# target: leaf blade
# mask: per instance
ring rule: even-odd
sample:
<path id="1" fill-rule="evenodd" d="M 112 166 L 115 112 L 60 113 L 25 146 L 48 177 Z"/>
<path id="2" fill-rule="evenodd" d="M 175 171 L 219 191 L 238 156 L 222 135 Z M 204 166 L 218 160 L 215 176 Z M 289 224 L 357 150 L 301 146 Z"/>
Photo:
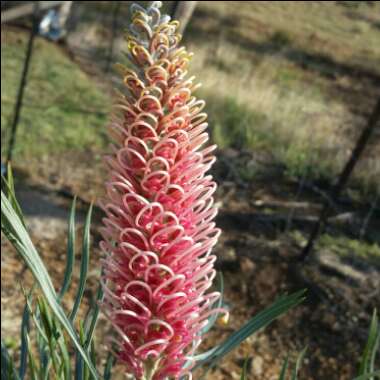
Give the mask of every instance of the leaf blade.
<path id="1" fill-rule="evenodd" d="M 89 262 L 90 238 L 90 226 L 91 222 L 92 210 L 93 207 L 91 203 L 86 218 L 83 235 L 82 253 L 81 262 L 80 277 L 78 286 L 78 290 L 76 295 L 74 305 L 71 313 L 69 318 L 72 322 L 75 320 L 84 292 L 87 278 Z"/>
<path id="2" fill-rule="evenodd" d="M 28 267 L 31 271 L 36 281 L 39 285 L 52 311 L 68 334 L 76 347 L 79 351 L 94 377 L 98 379 L 97 371 L 94 365 L 92 364 L 88 354 L 81 345 L 77 335 L 73 326 L 67 317 L 61 306 L 49 275 L 26 230 L 20 219 L 7 198 L 1 190 L 1 223 L 2 231 L 12 244 L 23 259 Z"/>
<path id="3" fill-rule="evenodd" d="M 66 257 L 66 264 L 64 278 L 59 297 L 61 300 L 67 291 L 70 285 L 71 281 L 74 264 L 75 256 L 75 218 L 76 198 L 74 198 L 69 216 L 68 227 L 68 239 Z"/>
<path id="4" fill-rule="evenodd" d="M 375 309 L 372 317 L 369 329 L 367 342 L 364 350 L 362 356 L 359 369 L 359 375 L 365 375 L 374 371 L 375 356 L 378 349 L 380 337 L 380 327 L 377 315 L 377 310 Z"/>
<path id="5" fill-rule="evenodd" d="M 286 312 L 291 308 L 296 306 L 304 300 L 304 295 L 305 291 L 301 290 L 288 296 L 281 297 L 270 306 L 247 322 L 241 329 L 231 335 L 221 344 L 213 349 L 210 355 L 204 360 L 198 363 L 195 367 L 196 368 L 209 362 L 207 370 L 214 366 L 222 357 L 231 351 L 249 336 L 268 325 L 277 318 Z"/>
<path id="6" fill-rule="evenodd" d="M 29 328 L 30 316 L 29 309 L 27 305 L 25 305 L 23 313 L 22 321 L 21 326 L 21 339 L 20 356 L 19 377 L 21 380 L 24 379 L 26 372 L 27 368 L 28 350 L 29 347 L 28 342 L 27 336 L 29 332 Z"/>

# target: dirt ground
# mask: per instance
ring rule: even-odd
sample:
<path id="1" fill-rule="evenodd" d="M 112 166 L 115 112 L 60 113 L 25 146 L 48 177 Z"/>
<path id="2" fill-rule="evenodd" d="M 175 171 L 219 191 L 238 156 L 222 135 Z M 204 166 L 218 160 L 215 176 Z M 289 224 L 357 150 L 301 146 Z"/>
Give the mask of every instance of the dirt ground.
<path id="1" fill-rule="evenodd" d="M 297 198 L 298 184 L 273 181 L 280 175 L 273 170 L 271 179 L 268 170 L 252 185 L 230 181 L 233 175 L 225 165 L 226 159 L 236 167 L 248 159 L 234 151 L 221 153 L 214 173 L 220 184 L 217 197 L 221 207 L 217 222 L 224 232 L 216 250 L 218 258 L 217 267 L 223 272 L 225 283 L 225 300 L 231 309 L 231 318 L 228 327 L 216 327 L 204 343 L 204 348 L 210 347 L 244 324 L 247 320 L 272 302 L 280 294 L 306 288 L 308 292 L 306 301 L 260 333 L 250 338 L 224 360 L 207 378 L 213 380 L 239 379 L 242 362 L 248 357 L 250 379 L 268 380 L 277 378 L 284 358 L 289 353 L 292 357 L 307 345 L 308 349 L 300 379 L 321 379 L 341 380 L 352 379 L 357 368 L 359 356 L 364 346 L 371 313 L 374 307 L 380 304 L 380 265 L 369 265 L 365 260 L 340 258 L 327 250 L 317 249 L 313 257 L 304 264 L 297 263 L 295 259 L 300 252 L 303 243 L 294 238 L 294 232 L 307 233 L 320 208 L 320 197 L 311 190 L 306 190 Z M 64 268 L 66 220 L 70 203 L 69 192 L 43 188 L 30 179 L 18 183 L 18 196 L 26 215 L 31 235 L 55 282 L 59 286 Z M 5 337 L 17 337 L 23 302 L 18 283 L 28 287 L 32 284 L 32 278 L 2 237 L 2 332 Z M 98 229 L 102 214 L 96 209 L 93 226 L 93 246 L 87 298 L 95 288 L 99 271 Z M 339 205 L 339 215 L 352 212 L 359 217 L 366 209 L 366 205 L 361 205 L 342 199 Z M 85 210 L 88 205 L 85 199 L 92 197 L 82 191 L 83 201 L 79 201 L 78 208 L 79 232 Z M 330 233 L 351 231 L 353 224 L 337 224 L 333 222 L 328 229 Z M 99 325 L 97 341 L 100 346 L 109 327 L 103 319 Z M 367 230 L 369 234 L 379 228 L 379 220 L 374 219 Z M 65 300 L 67 307 L 72 302 L 69 294 Z M 75 291 L 75 285 L 71 290 L 71 296 Z"/>

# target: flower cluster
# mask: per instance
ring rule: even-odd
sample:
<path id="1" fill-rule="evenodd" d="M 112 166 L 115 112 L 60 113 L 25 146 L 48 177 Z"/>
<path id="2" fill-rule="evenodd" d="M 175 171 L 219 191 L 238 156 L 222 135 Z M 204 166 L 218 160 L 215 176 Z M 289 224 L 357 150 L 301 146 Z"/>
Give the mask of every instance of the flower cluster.
<path id="1" fill-rule="evenodd" d="M 115 355 L 137 379 L 177 379 L 189 373 L 193 364 L 192 357 L 201 340 L 202 331 L 211 315 L 223 311 L 214 307 L 221 294 L 208 291 L 215 276 L 214 264 L 216 257 L 210 253 L 220 234 L 213 221 L 217 212 L 213 197 L 216 185 L 211 176 L 206 174 L 216 159 L 212 153 L 216 146 L 203 147 L 208 140 L 206 114 L 202 111 L 206 103 L 192 95 L 197 86 L 193 77 L 187 78 L 187 66 L 191 56 L 184 47 L 179 47 L 178 23 L 160 13 L 160 2 L 154 2 L 146 9 L 134 4 L 131 9 L 132 21 L 128 38 L 128 54 L 135 70 L 120 66 L 126 90 L 117 103 L 109 128 L 114 142 L 112 155 L 106 158 L 111 173 L 106 185 L 107 196 L 101 205 L 105 211 L 102 247 L 105 257 L 103 261 L 104 274 L 103 283 L 105 294 L 103 310 L 118 333 Z"/>

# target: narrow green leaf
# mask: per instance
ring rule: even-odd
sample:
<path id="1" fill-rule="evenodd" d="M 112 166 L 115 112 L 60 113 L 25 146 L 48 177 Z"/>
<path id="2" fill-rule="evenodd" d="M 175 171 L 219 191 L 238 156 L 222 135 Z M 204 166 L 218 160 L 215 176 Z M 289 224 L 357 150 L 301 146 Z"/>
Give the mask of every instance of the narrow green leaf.
<path id="1" fill-rule="evenodd" d="M 64 377 L 64 379 L 69 380 L 72 378 L 71 369 L 71 362 L 66 340 L 60 328 L 61 327 L 58 327 L 60 336 L 59 335 L 58 341 L 58 345 L 60 349 L 61 353 L 62 369 Z"/>
<path id="2" fill-rule="evenodd" d="M 61 300 L 67 291 L 70 285 L 71 281 L 75 257 L 75 218 L 76 198 L 74 198 L 71 208 L 68 224 L 68 238 L 66 260 L 66 265 L 63 283 L 59 296 Z"/>
<path id="3" fill-rule="evenodd" d="M 25 224 L 24 217 L 19 204 L 16 198 L 15 193 L 13 177 L 12 171 L 10 166 L 8 163 L 8 180 L 6 180 L 2 175 L 1 178 L 1 182 L 2 186 L 6 192 L 7 196 L 7 197 L 13 208 L 19 217 L 23 225 L 25 226 Z"/>
<path id="4" fill-rule="evenodd" d="M 24 379 L 26 372 L 27 368 L 28 350 L 29 349 L 27 335 L 29 332 L 29 324 L 30 316 L 29 309 L 27 304 L 25 304 L 23 314 L 21 328 L 21 342 L 20 355 L 19 378 L 22 380 Z"/>
<path id="5" fill-rule="evenodd" d="M 1 380 L 7 380 L 8 374 L 9 357 L 5 344 L 1 338 Z"/>
<path id="6" fill-rule="evenodd" d="M 50 354 L 48 357 L 48 350 L 47 348 L 43 363 L 41 366 L 40 375 L 41 373 L 40 378 L 44 380 L 49 380 L 50 378 L 50 372 L 52 360 L 51 362 Z"/>
<path id="7" fill-rule="evenodd" d="M 29 314 L 31 315 L 34 323 L 37 329 L 38 334 L 37 335 L 37 339 L 39 338 L 43 341 L 44 345 L 48 345 L 48 339 L 44 331 L 43 326 L 41 326 L 39 309 L 37 307 L 36 313 L 33 312 L 33 308 L 32 304 L 31 295 L 27 296 L 24 289 L 21 290 L 23 291 L 26 301 L 26 306 L 28 309 Z"/>
<path id="8" fill-rule="evenodd" d="M 111 353 L 110 352 L 107 358 L 104 370 L 104 374 L 103 379 L 106 380 L 110 380 L 111 378 L 112 370 L 113 366 L 115 363 L 115 359 Z"/>
<path id="9" fill-rule="evenodd" d="M 75 368 L 75 379 L 78 380 L 83 380 L 84 378 L 84 367 L 82 358 L 79 354 L 78 351 L 76 355 Z M 85 336 L 84 327 L 82 322 L 80 322 L 79 325 L 79 332 L 80 339 L 82 346 L 84 346 L 85 340 Z"/>
<path id="10" fill-rule="evenodd" d="M 369 373 L 374 371 L 375 360 L 375 356 L 378 349 L 380 336 L 380 328 L 376 310 L 375 308 L 370 324 L 367 342 L 361 359 L 359 370 L 359 375 L 365 375 Z"/>
<path id="11" fill-rule="evenodd" d="M 5 344 L 1 338 L 1 379 L 8 380 L 19 380 L 18 374 L 17 373 L 14 367 L 13 361 L 8 352 L 8 350 Z"/>
<path id="12" fill-rule="evenodd" d="M 218 283 L 218 290 L 221 295 L 221 296 L 217 302 L 216 302 L 212 305 L 212 309 L 218 308 L 222 307 L 223 302 L 224 286 L 224 281 L 222 272 L 218 272 L 218 277 L 217 275 Z M 211 315 L 207 324 L 202 330 L 202 335 L 208 332 L 214 325 L 217 319 L 219 314 L 215 313 L 215 314 Z"/>
<path id="13" fill-rule="evenodd" d="M 40 368 L 39 375 L 39 379 L 47 380 L 48 378 L 50 367 L 50 362 L 47 354 L 49 349 L 48 346 L 48 340 L 46 336 L 40 323 L 40 312 L 38 306 L 35 312 L 33 311 L 32 302 L 32 294 L 35 288 L 36 284 L 34 284 L 28 296 L 22 286 L 22 291 L 24 295 L 26 302 L 26 306 L 28 309 L 29 315 L 31 315 L 35 326 L 37 328 L 36 333 L 36 341 L 37 347 L 39 354 Z"/>
<path id="14" fill-rule="evenodd" d="M 353 380 L 366 380 L 379 379 L 380 377 L 380 370 L 376 370 L 376 371 L 364 374 L 354 378 Z"/>
<path id="15" fill-rule="evenodd" d="M 40 296 L 37 300 L 38 308 L 39 308 L 40 316 L 45 334 L 47 338 L 49 342 L 53 336 L 54 338 L 53 328 L 52 323 L 51 316 L 48 312 L 44 301 Z"/>
<path id="16" fill-rule="evenodd" d="M 31 313 L 34 322 L 37 328 L 36 335 L 36 341 L 39 354 L 40 369 L 40 373 L 39 378 L 43 380 L 48 380 L 49 373 L 51 365 L 51 361 L 48 354 L 49 352 L 48 341 L 46 337 L 44 337 L 44 333 L 41 335 L 42 328 L 40 324 L 39 310 L 37 306 L 35 313 L 35 315 Z"/>
<path id="17" fill-rule="evenodd" d="M 289 356 L 287 355 L 283 364 L 280 374 L 279 380 L 286 380 L 286 376 L 288 368 L 289 358 Z"/>
<path id="18" fill-rule="evenodd" d="M 88 349 L 91 344 L 96 325 L 97 323 L 100 310 L 99 306 L 99 302 L 102 301 L 103 297 L 103 289 L 101 285 L 99 285 L 96 296 L 95 300 L 92 304 L 91 306 L 88 314 L 85 321 L 85 334 L 87 338 L 86 339 L 85 348 Z"/>
<path id="19" fill-rule="evenodd" d="M 83 379 L 85 380 L 89 380 L 90 374 L 87 366 L 84 367 L 83 375 Z"/>
<path id="20" fill-rule="evenodd" d="M 8 162 L 7 167 L 7 181 L 9 188 L 10 192 L 15 195 L 14 179 L 13 174 L 12 168 L 10 162 Z"/>
<path id="21" fill-rule="evenodd" d="M 293 380 L 297 380 L 299 370 L 302 364 L 302 362 L 306 353 L 307 349 L 307 345 L 299 354 L 297 358 L 295 366 L 292 372 L 292 376 L 291 379 Z"/>
<path id="22" fill-rule="evenodd" d="M 69 318 L 72 322 L 74 321 L 78 311 L 84 293 L 87 277 L 89 260 L 90 238 L 90 227 L 92 211 L 92 204 L 88 211 L 85 223 L 83 236 L 83 240 L 81 262 L 80 277 L 79 281 L 78 288 L 73 308 Z"/>
<path id="23" fill-rule="evenodd" d="M 45 330 L 45 333 L 48 339 L 48 346 L 50 354 L 49 353 L 48 364 L 49 366 L 50 359 L 57 377 L 59 377 L 60 369 L 60 362 L 57 350 L 56 351 L 57 341 L 59 337 L 57 330 L 56 324 L 45 301 L 42 297 L 39 297 L 37 301 L 41 319 Z"/>
<path id="24" fill-rule="evenodd" d="M 90 354 L 92 362 L 95 363 L 97 362 L 97 355 L 95 341 L 93 338 L 91 341 L 90 350 Z M 90 373 L 90 379 L 93 380 L 93 377 Z"/>
<path id="25" fill-rule="evenodd" d="M 249 358 L 247 357 L 244 362 L 243 367 L 242 373 L 240 379 L 241 380 L 247 380 L 247 374 L 248 362 Z"/>
<path id="26" fill-rule="evenodd" d="M 32 350 L 30 349 L 29 351 L 28 349 L 29 368 L 32 380 L 39 380 L 38 372 L 39 372 Z M 28 346 L 31 347 L 30 340 L 29 336 L 27 334 Z"/>
<path id="27" fill-rule="evenodd" d="M 195 368 L 203 365 L 208 364 L 207 370 L 214 366 L 221 358 L 243 342 L 248 337 L 263 328 L 295 306 L 301 303 L 304 299 L 304 289 L 288 296 L 283 296 L 276 301 L 269 307 L 254 317 L 239 330 L 226 339 L 225 342 L 211 350 L 209 355 L 206 359 L 199 361 Z M 197 356 L 193 359 L 198 360 Z"/>
<path id="28" fill-rule="evenodd" d="M 369 372 L 371 372 L 375 371 L 375 365 L 376 355 L 378 354 L 380 341 L 380 327 L 376 309 L 375 308 L 372 319 L 374 327 L 375 326 L 377 326 L 376 331 L 377 329 L 376 337 L 372 346 L 371 353 L 369 361 Z"/>
<path id="29" fill-rule="evenodd" d="M 96 380 L 98 377 L 96 369 L 91 362 L 88 354 L 81 345 L 74 328 L 72 324 L 68 319 L 59 302 L 53 285 L 49 275 L 27 232 L 20 219 L 10 203 L 2 191 L 1 194 L 1 225 L 3 233 L 9 240 L 24 260 L 26 264 L 33 274 L 53 312 L 69 335 L 74 344 L 81 354 Z"/>

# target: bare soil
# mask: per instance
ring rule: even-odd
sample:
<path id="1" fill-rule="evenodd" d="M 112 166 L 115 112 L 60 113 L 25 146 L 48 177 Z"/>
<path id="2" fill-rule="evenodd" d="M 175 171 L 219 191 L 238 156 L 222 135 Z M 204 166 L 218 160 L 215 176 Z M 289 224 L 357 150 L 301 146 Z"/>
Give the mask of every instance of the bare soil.
<path id="1" fill-rule="evenodd" d="M 231 309 L 230 323 L 225 327 L 215 327 L 205 341 L 203 348 L 211 347 L 241 326 L 251 317 L 274 301 L 279 294 L 307 288 L 307 301 L 255 336 L 250 338 L 231 354 L 214 370 L 207 375 L 208 380 L 238 379 L 244 358 L 249 358 L 249 378 L 267 380 L 277 378 L 286 354 L 293 356 L 307 345 L 309 350 L 299 378 L 320 380 L 331 379 L 347 380 L 353 378 L 358 365 L 358 360 L 365 343 L 371 313 L 374 307 L 380 304 L 380 265 L 371 265 L 364 260 L 347 262 L 326 250 L 319 250 L 304 264 L 297 263 L 296 258 L 303 246 L 293 238 L 292 232 L 306 233 L 315 219 L 321 206 L 321 197 L 311 190 L 306 190 L 297 198 L 298 184 L 284 181 L 274 181 L 281 175 L 272 168 L 272 176 L 268 178 L 268 170 L 251 185 L 242 182 L 240 186 L 230 180 L 233 175 L 223 163 L 228 159 L 235 168 L 244 163 L 248 156 L 229 151 L 222 153 L 214 172 L 220 183 L 217 198 L 222 208 L 216 222 L 223 228 L 223 235 L 215 251 L 218 257 L 217 267 L 223 272 L 225 283 L 225 300 Z M 37 182 L 25 178 L 17 184 L 19 198 L 26 215 L 31 235 L 58 288 L 63 275 L 66 240 L 66 220 L 70 204 L 71 189 L 79 189 L 80 185 L 59 191 L 38 186 Z M 19 282 L 28 288 L 32 283 L 32 278 L 6 241 L 2 237 L 2 332 L 4 337 L 17 337 L 23 303 Z M 86 293 L 87 300 L 95 289 L 99 273 L 98 229 L 102 213 L 95 209 L 93 228 L 93 246 L 89 280 L 89 289 Z M 81 233 L 81 223 L 93 191 L 100 193 L 102 189 L 98 188 L 87 192 L 82 187 L 78 206 L 78 233 Z M 365 215 L 368 206 L 341 199 L 338 215 L 351 212 L 358 216 Z M 330 233 L 349 233 L 353 225 L 332 223 L 329 228 Z M 100 347 L 109 328 L 102 318 L 98 331 L 98 341 Z M 368 228 L 368 233 L 378 228 L 380 221 L 374 217 Z M 66 306 L 70 306 L 75 290 L 74 284 L 65 300 Z M 16 177 L 21 178 L 20 173 L 16 172 Z"/>

